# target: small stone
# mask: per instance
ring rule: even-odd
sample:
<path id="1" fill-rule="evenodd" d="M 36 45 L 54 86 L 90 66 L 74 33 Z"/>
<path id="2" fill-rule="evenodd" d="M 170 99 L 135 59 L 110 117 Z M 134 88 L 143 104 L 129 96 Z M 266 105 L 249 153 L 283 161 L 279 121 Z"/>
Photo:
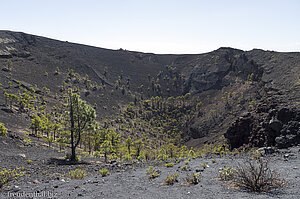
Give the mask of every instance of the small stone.
<path id="1" fill-rule="evenodd" d="M 18 154 L 18 156 L 25 158 L 26 158 L 26 155 L 24 154 Z"/>
<path id="2" fill-rule="evenodd" d="M 290 155 L 289 154 L 285 154 L 284 157 L 284 158 L 288 158 Z"/>
<path id="3" fill-rule="evenodd" d="M 36 179 L 34 180 L 33 181 L 34 184 L 39 184 L 40 182 Z"/>

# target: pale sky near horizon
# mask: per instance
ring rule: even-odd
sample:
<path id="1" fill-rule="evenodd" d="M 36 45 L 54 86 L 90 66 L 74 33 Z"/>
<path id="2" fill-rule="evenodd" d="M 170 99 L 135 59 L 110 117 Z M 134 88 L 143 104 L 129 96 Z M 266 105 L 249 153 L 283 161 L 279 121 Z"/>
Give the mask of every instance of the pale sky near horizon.
<path id="1" fill-rule="evenodd" d="M 124 49 L 145 52 L 162 53 L 201 53 L 211 51 L 221 47 L 231 47 L 246 50 L 256 48 L 279 51 L 295 51 L 300 52 L 300 0 L 205 0 L 84 0 L 0 0 L 1 11 L 0 15 L 1 19 L 0 30 L 6 30 L 19 31 L 60 40 L 84 44 L 111 49 Z"/>

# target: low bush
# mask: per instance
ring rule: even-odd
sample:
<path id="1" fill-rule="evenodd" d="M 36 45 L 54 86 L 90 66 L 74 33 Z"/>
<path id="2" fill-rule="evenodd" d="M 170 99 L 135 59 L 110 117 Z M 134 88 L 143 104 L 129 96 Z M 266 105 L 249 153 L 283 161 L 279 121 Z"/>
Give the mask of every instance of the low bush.
<path id="1" fill-rule="evenodd" d="M 2 122 L 1 124 L 0 122 L 0 136 L 5 136 L 7 134 L 7 130 Z"/>
<path id="2" fill-rule="evenodd" d="M 101 157 L 101 152 L 99 151 L 95 151 L 94 153 L 94 157 L 99 158 Z"/>
<path id="3" fill-rule="evenodd" d="M 166 162 L 165 167 L 170 168 L 168 167 L 173 167 L 174 165 L 174 163 L 170 162 L 172 163 L 167 163 Z"/>
<path id="4" fill-rule="evenodd" d="M 26 159 L 26 163 L 28 164 L 32 164 L 33 161 L 30 159 Z"/>
<path id="5" fill-rule="evenodd" d="M 147 174 L 149 174 L 154 171 L 154 167 L 152 166 L 151 166 L 147 169 L 146 170 Z"/>
<path id="6" fill-rule="evenodd" d="M 187 171 L 187 165 L 183 165 L 181 168 L 180 166 L 181 170 L 186 171 Z"/>
<path id="7" fill-rule="evenodd" d="M 160 175 L 159 171 L 155 170 L 151 172 L 148 174 L 148 179 L 153 179 L 160 176 Z"/>
<path id="8" fill-rule="evenodd" d="M 155 170 L 153 166 L 151 166 L 147 169 L 146 170 L 148 177 L 148 179 L 153 179 L 160 176 L 160 172 L 157 170 Z"/>
<path id="9" fill-rule="evenodd" d="M 210 166 L 206 163 L 204 163 L 201 165 L 204 169 L 209 167 Z"/>
<path id="10" fill-rule="evenodd" d="M 0 173 L 0 189 L 5 185 L 12 181 L 17 179 L 25 174 L 26 173 L 22 171 L 24 168 L 10 169 L 3 168 L 3 169 Z"/>
<path id="11" fill-rule="evenodd" d="M 236 169 L 229 167 L 225 166 L 224 168 L 219 171 L 219 176 L 220 180 L 224 181 L 228 181 L 233 179 L 237 171 Z"/>
<path id="12" fill-rule="evenodd" d="M 176 171 L 174 174 L 169 174 L 165 179 L 163 183 L 163 184 L 168 185 L 172 185 L 176 182 L 178 182 L 178 179 L 179 175 Z"/>
<path id="13" fill-rule="evenodd" d="M 236 186 L 255 192 L 268 192 L 271 188 L 281 187 L 285 185 L 285 181 L 279 178 L 279 174 L 275 171 L 270 169 L 268 163 L 268 161 L 261 159 L 260 159 L 256 161 L 252 161 L 248 160 L 244 165 L 238 167 L 238 168 L 233 180 Z"/>
<path id="14" fill-rule="evenodd" d="M 104 177 L 106 176 L 110 174 L 109 173 L 108 169 L 104 168 L 100 170 L 99 171 L 103 178 Z"/>
<path id="15" fill-rule="evenodd" d="M 72 179 L 84 179 L 82 178 L 86 177 L 87 172 L 85 170 L 81 169 L 77 169 L 75 170 L 71 170 L 69 173 L 69 177 Z"/>
<path id="16" fill-rule="evenodd" d="M 188 175 L 185 179 L 186 185 L 195 185 L 199 183 L 200 174 L 198 172 L 198 174 L 196 173 L 191 174 L 193 175 Z"/>

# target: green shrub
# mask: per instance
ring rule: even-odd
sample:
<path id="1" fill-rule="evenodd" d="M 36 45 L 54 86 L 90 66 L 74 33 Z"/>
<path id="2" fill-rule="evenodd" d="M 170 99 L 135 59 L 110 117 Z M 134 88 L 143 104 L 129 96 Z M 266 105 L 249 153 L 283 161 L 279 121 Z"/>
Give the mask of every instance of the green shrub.
<path id="1" fill-rule="evenodd" d="M 219 176 L 220 180 L 224 181 L 228 181 L 233 179 L 235 174 L 236 174 L 237 170 L 233 168 L 225 166 L 224 168 L 219 171 Z"/>
<path id="2" fill-rule="evenodd" d="M 83 157 L 88 157 L 89 156 L 89 152 L 83 152 L 85 151 L 81 152 L 81 155 L 85 156 Z"/>
<path id="3" fill-rule="evenodd" d="M 1 124 L 0 122 L 0 136 L 5 136 L 7 134 L 7 130 L 2 122 Z"/>
<path id="4" fill-rule="evenodd" d="M 123 158 L 125 161 L 129 161 L 132 160 L 132 156 L 129 154 L 125 154 L 123 157 Z"/>
<path id="5" fill-rule="evenodd" d="M 164 184 L 168 185 L 172 185 L 176 182 L 178 182 L 178 179 L 179 175 L 176 171 L 174 174 L 169 174 L 165 179 L 163 183 Z"/>
<path id="6" fill-rule="evenodd" d="M 151 172 L 148 174 L 148 179 L 153 179 L 160 176 L 160 173 L 157 171 L 155 170 Z"/>
<path id="7" fill-rule="evenodd" d="M 69 177 L 72 179 L 82 179 L 87 176 L 86 175 L 87 172 L 85 170 L 81 169 L 74 169 L 76 170 L 71 170 L 69 173 Z"/>
<path id="8" fill-rule="evenodd" d="M 26 163 L 28 164 L 32 164 L 33 161 L 30 159 L 26 159 Z"/>
<path id="9" fill-rule="evenodd" d="M 22 140 L 27 144 L 31 144 L 31 139 L 29 137 L 29 133 L 25 131 L 25 138 Z"/>
<path id="10" fill-rule="evenodd" d="M 106 176 L 110 174 L 109 173 L 108 169 L 104 168 L 100 170 L 99 171 L 103 178 L 104 177 Z"/>
<path id="11" fill-rule="evenodd" d="M 95 151 L 94 153 L 94 157 L 99 158 L 101 157 L 101 152 L 99 151 Z"/>
<path id="12" fill-rule="evenodd" d="M 201 166 L 204 168 L 204 169 L 209 167 L 209 165 L 208 164 L 204 162 Z"/>
<path id="13" fill-rule="evenodd" d="M 181 168 L 180 166 L 181 170 L 186 171 L 187 171 L 187 165 L 183 165 Z"/>
<path id="14" fill-rule="evenodd" d="M 257 159 L 261 158 L 261 152 L 257 150 L 253 149 L 255 150 L 251 150 L 250 152 L 251 154 L 251 158 L 254 160 L 259 160 Z"/>
<path id="15" fill-rule="evenodd" d="M 147 169 L 146 170 L 147 174 L 149 174 L 154 171 L 154 167 L 152 166 L 151 166 Z"/>
<path id="16" fill-rule="evenodd" d="M 5 185 L 12 181 L 17 179 L 25 174 L 26 173 L 20 170 L 23 170 L 24 168 L 10 169 L 3 168 L 3 169 L 0 173 L 0 189 Z"/>
<path id="17" fill-rule="evenodd" d="M 166 162 L 165 167 L 170 168 L 168 167 L 173 167 L 174 165 L 174 163 L 167 163 Z"/>
<path id="18" fill-rule="evenodd" d="M 191 174 L 193 175 L 188 175 L 185 180 L 186 181 L 186 185 L 190 185 L 194 184 L 195 185 L 199 183 L 200 174 L 198 173 L 199 174 L 195 173 Z"/>
<path id="19" fill-rule="evenodd" d="M 160 172 L 157 170 L 155 170 L 153 166 L 151 166 L 147 169 L 146 170 L 148 177 L 148 179 L 153 179 L 159 176 L 160 176 Z"/>

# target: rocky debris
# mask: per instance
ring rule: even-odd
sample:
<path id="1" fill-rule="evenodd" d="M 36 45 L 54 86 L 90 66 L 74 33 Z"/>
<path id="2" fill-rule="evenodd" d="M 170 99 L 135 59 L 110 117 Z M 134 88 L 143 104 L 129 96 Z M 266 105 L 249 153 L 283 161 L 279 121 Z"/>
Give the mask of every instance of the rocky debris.
<path id="1" fill-rule="evenodd" d="M 273 130 L 278 133 L 282 128 L 282 123 L 278 120 L 276 118 L 272 118 L 269 123 L 269 127 Z"/>
<path id="2" fill-rule="evenodd" d="M 243 145 L 243 144 L 247 144 L 249 142 L 249 138 L 251 131 L 251 125 L 253 122 L 253 118 L 248 116 L 249 117 L 241 117 L 232 124 L 233 125 L 229 127 L 227 131 L 224 135 L 228 140 L 231 147 L 233 148 L 237 148 Z"/>
<path id="3" fill-rule="evenodd" d="M 276 146 L 279 148 L 286 148 L 300 143 L 300 111 L 293 107 L 286 106 L 286 107 L 275 108 L 276 104 L 269 107 L 268 111 L 264 105 L 264 111 L 261 110 L 261 108 L 256 112 L 252 112 L 251 116 L 248 114 L 246 115 L 244 114 L 239 118 L 229 127 L 224 135 L 228 140 L 231 147 L 236 148 L 247 145 L 248 146 L 258 147 L 269 146 Z"/>
<path id="4" fill-rule="evenodd" d="M 295 112 L 292 110 L 288 108 L 284 107 L 280 109 L 279 110 L 277 114 L 277 116 L 278 120 L 283 121 L 281 122 L 286 123 L 292 120 L 292 118 L 296 117 L 295 116 Z"/>
<path id="5" fill-rule="evenodd" d="M 261 154 L 261 155 L 266 156 L 264 155 L 269 155 L 275 153 L 275 149 L 271 147 L 264 147 L 257 149 Z"/>

